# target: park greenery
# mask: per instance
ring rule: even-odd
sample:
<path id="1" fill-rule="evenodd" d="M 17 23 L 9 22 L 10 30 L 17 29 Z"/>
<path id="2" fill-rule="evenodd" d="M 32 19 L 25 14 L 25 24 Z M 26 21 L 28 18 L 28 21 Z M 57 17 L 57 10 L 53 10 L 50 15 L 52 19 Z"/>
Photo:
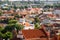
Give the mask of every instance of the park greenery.
<path id="1" fill-rule="evenodd" d="M 13 37 L 13 30 L 15 30 L 18 34 L 18 31 L 23 29 L 25 27 L 22 25 L 17 23 L 17 20 L 9 20 L 7 25 L 4 27 L 0 27 L 0 38 L 7 40 L 8 39 L 12 39 Z"/>

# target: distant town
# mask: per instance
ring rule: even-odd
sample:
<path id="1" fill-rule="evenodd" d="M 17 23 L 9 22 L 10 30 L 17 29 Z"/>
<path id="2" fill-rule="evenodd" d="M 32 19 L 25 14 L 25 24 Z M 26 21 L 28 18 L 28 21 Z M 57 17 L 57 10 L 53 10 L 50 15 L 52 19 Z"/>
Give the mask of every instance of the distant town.
<path id="1" fill-rule="evenodd" d="M 0 40 L 60 40 L 60 1 L 56 0 L 58 1 L 54 0 L 56 1 L 50 1 L 48 0 L 44 1 L 38 0 L 40 1 L 27 1 L 29 2 L 25 1 L 10 1 L 6 0 L 6 1 L 1 0 L 0 5 Z"/>

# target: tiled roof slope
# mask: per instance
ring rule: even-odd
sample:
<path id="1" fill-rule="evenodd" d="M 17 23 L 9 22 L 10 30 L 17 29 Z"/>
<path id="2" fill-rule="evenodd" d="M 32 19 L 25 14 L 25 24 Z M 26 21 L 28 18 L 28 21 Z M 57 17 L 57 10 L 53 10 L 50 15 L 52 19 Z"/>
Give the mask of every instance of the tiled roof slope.
<path id="1" fill-rule="evenodd" d="M 42 30 L 42 29 L 39 30 L 37 29 L 33 30 L 22 30 L 22 31 L 24 38 L 28 39 L 32 38 L 36 38 L 45 37 L 46 36 Z"/>

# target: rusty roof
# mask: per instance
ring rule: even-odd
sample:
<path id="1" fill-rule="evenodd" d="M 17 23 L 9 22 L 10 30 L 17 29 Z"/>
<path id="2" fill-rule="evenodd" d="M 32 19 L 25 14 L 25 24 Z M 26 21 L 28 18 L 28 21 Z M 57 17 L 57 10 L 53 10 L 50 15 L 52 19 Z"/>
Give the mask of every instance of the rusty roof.
<path id="1" fill-rule="evenodd" d="M 33 29 L 31 30 L 22 30 L 22 35 L 23 33 L 24 38 L 28 39 L 33 38 L 39 38 L 43 36 L 46 36 L 44 32 L 43 33 L 42 29 L 38 30 L 40 29 Z"/>

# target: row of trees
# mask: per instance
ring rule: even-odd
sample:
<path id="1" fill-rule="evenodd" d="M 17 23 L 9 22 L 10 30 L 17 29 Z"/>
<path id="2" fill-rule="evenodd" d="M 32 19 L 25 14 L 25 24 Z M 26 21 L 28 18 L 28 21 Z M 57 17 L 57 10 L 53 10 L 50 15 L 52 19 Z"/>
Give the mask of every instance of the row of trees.
<path id="1" fill-rule="evenodd" d="M 49 5 L 45 5 L 44 8 L 60 8 L 60 4 L 59 3 L 57 4 Z"/>
<path id="2" fill-rule="evenodd" d="M 45 5 L 44 8 L 53 8 L 53 5 Z"/>
<path id="3" fill-rule="evenodd" d="M 14 6 L 13 8 L 15 9 L 20 8 L 21 9 L 28 8 L 28 6 L 19 6 L 21 7 Z"/>

